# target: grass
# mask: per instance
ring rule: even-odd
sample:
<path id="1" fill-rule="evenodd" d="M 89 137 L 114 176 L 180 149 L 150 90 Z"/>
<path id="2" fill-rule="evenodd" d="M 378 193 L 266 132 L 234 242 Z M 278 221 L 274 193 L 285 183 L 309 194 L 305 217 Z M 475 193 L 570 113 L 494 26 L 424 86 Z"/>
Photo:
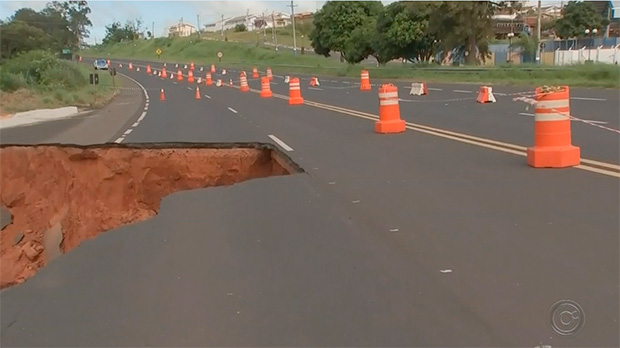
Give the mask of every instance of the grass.
<path id="1" fill-rule="evenodd" d="M 27 85 L 10 92 L 3 92 L 0 101 L 0 110 L 3 115 L 12 114 L 18 112 L 47 108 L 56 108 L 66 106 L 74 106 L 88 108 L 98 108 L 108 103 L 119 90 L 113 87 L 112 77 L 105 71 L 99 71 L 99 86 L 95 88 L 87 84 L 87 85 L 50 88 L 45 88 L 40 85 Z M 75 65 L 84 81 L 88 81 L 89 75 L 93 70 L 88 66 L 84 64 L 70 63 Z M 116 78 L 117 85 L 121 82 Z"/>
<path id="2" fill-rule="evenodd" d="M 238 32 L 231 30 L 224 31 L 224 35 L 228 40 L 230 42 L 238 42 L 256 45 L 257 42 L 262 45 L 264 43 L 273 45 L 272 29 L 267 28 L 265 31 L 261 30 Z M 277 28 L 274 32 L 278 45 L 282 45 L 292 47 L 294 44 L 293 35 L 291 26 Z M 307 36 L 308 30 L 304 31 L 297 29 L 295 33 L 296 38 L 296 42 L 299 47 L 304 46 L 307 50 L 310 46 L 310 42 Z M 222 40 L 221 32 L 217 31 L 218 32 L 210 32 L 202 33 L 200 37 L 213 40 Z"/>
<path id="3" fill-rule="evenodd" d="M 128 58 L 158 61 L 154 51 L 159 47 L 163 52 L 159 61 L 164 62 L 187 62 L 192 61 L 196 64 L 205 65 L 213 64 L 250 70 L 253 65 L 261 68 L 272 67 L 275 73 L 281 74 L 304 73 L 314 74 L 318 76 L 339 76 L 358 77 L 362 69 L 368 69 L 372 78 L 422 80 L 430 82 L 461 82 L 518 85 L 549 85 L 564 84 L 577 87 L 595 87 L 620 88 L 620 66 L 601 64 L 578 65 L 567 67 L 553 67 L 534 65 L 519 65 L 469 68 L 431 65 L 423 66 L 408 64 L 391 64 L 381 67 L 354 65 L 339 62 L 339 60 L 310 54 L 294 56 L 292 51 L 283 49 L 276 53 L 272 47 L 262 46 L 257 47 L 253 44 L 217 41 L 194 37 L 188 38 L 163 38 L 121 43 L 93 49 L 82 52 L 86 56 L 109 58 Z M 220 63 L 216 56 L 218 50 L 224 54 Z"/>

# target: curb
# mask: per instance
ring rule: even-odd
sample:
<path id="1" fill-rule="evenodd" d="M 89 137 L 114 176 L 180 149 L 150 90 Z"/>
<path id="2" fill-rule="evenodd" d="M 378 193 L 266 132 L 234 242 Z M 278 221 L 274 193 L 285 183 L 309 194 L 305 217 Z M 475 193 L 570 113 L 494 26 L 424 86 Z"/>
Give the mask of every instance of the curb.
<path id="1" fill-rule="evenodd" d="M 0 120 L 0 129 L 37 124 L 39 123 L 56 120 L 68 118 L 81 115 L 82 113 L 78 111 L 78 107 L 73 106 L 64 107 L 53 109 L 40 109 L 17 113 L 11 118 Z"/>

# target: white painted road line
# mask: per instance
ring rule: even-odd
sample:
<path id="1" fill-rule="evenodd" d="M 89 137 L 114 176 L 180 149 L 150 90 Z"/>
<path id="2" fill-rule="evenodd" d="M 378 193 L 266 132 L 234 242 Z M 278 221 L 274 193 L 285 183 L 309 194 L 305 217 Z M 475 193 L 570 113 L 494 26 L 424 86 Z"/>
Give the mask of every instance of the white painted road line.
<path id="1" fill-rule="evenodd" d="M 529 113 L 519 113 L 519 115 L 526 116 L 534 117 L 536 115 Z"/>
<path id="2" fill-rule="evenodd" d="M 308 89 L 320 91 L 323 91 L 323 89 L 315 87 L 309 87 Z"/>
<path id="3" fill-rule="evenodd" d="M 210 99 L 212 98 L 208 95 L 203 95 L 207 98 Z"/>
<path id="4" fill-rule="evenodd" d="M 115 142 L 116 143 L 121 143 L 124 139 L 124 137 L 120 137 L 116 139 Z"/>
<path id="5" fill-rule="evenodd" d="M 596 98 L 580 97 L 572 97 L 569 99 L 579 100 L 596 101 L 607 101 L 607 99 Z"/>
<path id="6" fill-rule="evenodd" d="M 145 112 L 143 112 L 140 117 L 139 116 L 138 122 L 141 122 L 143 120 L 147 113 Z"/>
<path id="7" fill-rule="evenodd" d="M 443 91 L 443 89 L 437 88 L 427 88 L 428 90 L 439 91 Z"/>
<path id="8" fill-rule="evenodd" d="M 188 87 L 187 86 L 188 90 L 192 90 L 192 88 L 190 87 Z"/>
<path id="9" fill-rule="evenodd" d="M 472 93 L 471 91 L 459 90 L 453 90 L 453 92 L 462 93 Z"/>
<path id="10" fill-rule="evenodd" d="M 269 139 L 270 138 L 284 149 L 287 151 L 293 151 L 293 149 L 281 140 L 275 136 L 273 135 L 268 135 Z"/>
<path id="11" fill-rule="evenodd" d="M 238 112 L 234 109 L 230 107 L 228 107 L 228 111 L 229 110 L 234 113 L 237 114 Z"/>
<path id="12" fill-rule="evenodd" d="M 133 129 L 129 129 L 123 133 L 123 135 L 127 135 L 131 133 Z"/>
<path id="13" fill-rule="evenodd" d="M 133 127 L 135 127 L 139 125 L 139 121 L 135 122 L 132 126 Z"/>

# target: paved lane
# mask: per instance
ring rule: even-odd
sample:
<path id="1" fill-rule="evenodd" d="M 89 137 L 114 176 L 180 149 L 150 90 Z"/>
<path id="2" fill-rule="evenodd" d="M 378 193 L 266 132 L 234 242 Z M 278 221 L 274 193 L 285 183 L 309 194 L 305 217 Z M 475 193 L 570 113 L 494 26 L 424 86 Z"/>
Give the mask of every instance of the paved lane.
<path id="1" fill-rule="evenodd" d="M 288 153 L 308 174 L 255 180 L 228 187 L 176 193 L 164 199 L 160 213 L 149 221 L 119 228 L 90 241 L 49 265 L 27 283 L 2 292 L 3 343 L 7 345 L 242 346 L 554 346 L 618 346 L 618 240 L 619 180 L 577 169 L 535 170 L 528 167 L 523 157 L 416 132 L 385 136 L 373 134 L 373 121 L 308 106 L 289 107 L 284 99 L 266 99 L 230 88 L 204 88 L 201 93 L 211 96 L 197 101 L 186 83 L 176 84 L 136 72 L 129 74 L 146 87 L 152 102 L 148 114 L 122 142 L 161 141 L 276 141 L 270 134 L 292 149 Z M 567 340 L 550 331 L 547 312 L 555 301 L 567 298 L 578 301 L 587 313 L 587 325 L 580 334 Z M 154 94 L 165 85 L 167 101 L 160 103 Z"/>

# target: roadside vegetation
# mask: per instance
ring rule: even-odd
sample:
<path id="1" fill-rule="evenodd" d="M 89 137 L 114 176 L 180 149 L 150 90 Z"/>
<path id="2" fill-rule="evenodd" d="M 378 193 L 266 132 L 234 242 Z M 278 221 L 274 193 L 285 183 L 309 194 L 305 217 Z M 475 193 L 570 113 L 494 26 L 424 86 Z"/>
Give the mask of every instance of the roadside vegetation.
<path id="1" fill-rule="evenodd" d="M 86 1 L 54 1 L 47 3 L 45 8 L 37 12 L 29 8 L 20 8 L 9 18 L 0 21 L 0 113 L 4 116 L 19 112 L 42 108 L 52 108 L 65 106 L 98 107 L 108 102 L 115 94 L 110 75 L 106 72 L 99 72 L 100 85 L 96 88 L 89 84 L 89 74 L 93 72 L 92 67 L 72 61 L 73 55 L 79 48 L 80 43 L 89 35 L 88 29 L 92 24 L 88 17 L 91 11 Z"/>
<path id="2" fill-rule="evenodd" d="M 271 47 L 262 46 L 258 47 L 250 44 L 191 38 L 160 38 L 152 40 L 140 40 L 104 45 L 83 51 L 83 55 L 95 58 L 125 58 L 146 60 L 156 62 L 188 62 L 192 61 L 196 64 L 235 67 L 249 70 L 254 66 L 261 68 L 271 67 L 278 74 L 306 73 L 321 76 L 338 76 L 359 77 L 361 69 L 369 70 L 371 78 L 381 78 L 434 81 L 439 82 L 466 82 L 496 84 L 531 85 L 566 84 L 571 86 L 620 88 L 620 68 L 614 65 L 596 64 L 578 65 L 567 67 L 554 67 L 535 65 L 509 65 L 490 67 L 457 67 L 428 64 L 395 63 L 382 66 L 342 63 L 337 59 L 310 54 L 294 56 L 292 50 L 282 48 L 278 53 Z M 159 59 L 155 53 L 157 47 L 163 51 Z M 217 57 L 217 51 L 224 53 L 220 63 Z"/>
<path id="3" fill-rule="evenodd" d="M 99 86 L 95 88 L 89 84 L 89 74 L 93 72 L 93 69 L 84 64 L 62 60 L 45 51 L 31 51 L 17 55 L 11 59 L 3 61 L 0 67 L 0 88 L 2 95 L 0 99 L 0 108 L 3 115 L 43 108 L 53 108 L 65 106 L 73 106 L 94 108 L 102 106 L 110 100 L 115 94 L 111 77 L 107 71 L 99 71 Z"/>
<path id="4" fill-rule="evenodd" d="M 397 1 L 385 6 L 380 2 L 346 1 L 327 1 L 310 22 L 307 18 L 296 23 L 297 56 L 292 52 L 293 39 L 292 26 L 277 29 L 275 33 L 279 49 L 275 51 L 272 29 L 249 31 L 243 24 L 225 32 L 203 33 L 181 38 L 154 38 L 139 20 L 125 24 L 113 23 L 107 27 L 103 44 L 84 51 L 83 55 L 98 58 L 124 58 L 166 62 L 189 62 L 250 69 L 253 65 L 261 68 L 272 67 L 278 74 L 306 73 L 358 77 L 362 69 L 369 70 L 372 78 L 423 80 L 427 81 L 533 85 L 564 84 L 575 86 L 620 88 L 620 67 L 611 65 L 593 64 L 559 67 L 535 65 L 510 65 L 490 66 L 483 64 L 490 58 L 489 44 L 495 42 L 492 16 L 497 13 L 514 13 L 522 9 L 523 1 Z M 571 1 L 566 5 L 563 19 L 543 23 L 545 30 L 553 30 L 561 37 L 585 36 L 581 28 L 602 28 L 606 21 L 589 3 Z M 536 56 L 539 45 L 537 38 L 522 32 L 511 44 L 530 57 Z M 221 61 L 216 57 L 217 52 L 223 52 Z M 159 58 L 155 53 L 157 48 L 163 52 Z M 456 66 L 437 63 L 456 62 Z M 305 54 L 301 54 L 301 47 L 305 48 Z"/>

